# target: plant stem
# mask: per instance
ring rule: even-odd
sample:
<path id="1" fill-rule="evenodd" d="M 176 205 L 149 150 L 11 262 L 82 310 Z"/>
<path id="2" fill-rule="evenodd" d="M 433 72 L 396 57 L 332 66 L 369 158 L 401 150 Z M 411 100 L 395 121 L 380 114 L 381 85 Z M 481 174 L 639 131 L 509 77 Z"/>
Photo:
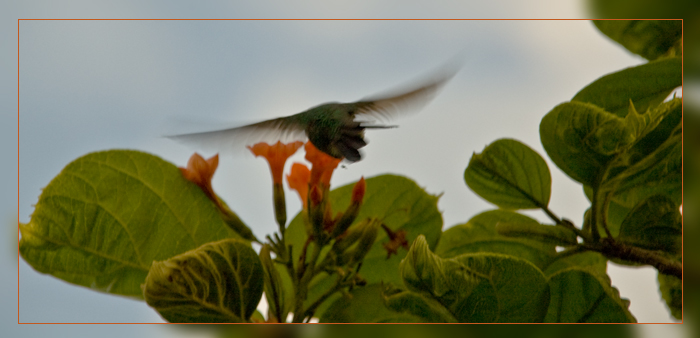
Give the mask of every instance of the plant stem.
<path id="1" fill-rule="evenodd" d="M 556 225 L 564 227 L 574 232 L 578 236 L 583 238 L 590 241 L 590 236 L 586 233 L 578 228 L 571 222 L 565 219 L 561 219 L 554 214 L 547 206 L 540 206 L 541 209 L 554 221 Z"/>
<path id="2" fill-rule="evenodd" d="M 562 220 L 559 218 L 546 206 L 541 205 L 540 207 L 547 215 L 549 217 L 557 224 L 562 224 Z"/>
<path id="3" fill-rule="evenodd" d="M 313 253 L 309 262 L 298 281 L 295 288 L 295 303 L 294 314 L 292 322 L 295 323 L 301 323 L 306 316 L 305 311 L 303 311 L 303 304 L 308 295 L 308 289 L 310 281 L 316 274 L 316 262 L 320 254 L 321 249 L 318 245 L 314 245 Z M 304 261 L 300 261 L 300 265 L 306 265 L 305 259 Z M 309 241 L 307 241 L 308 246 Z"/>
<path id="4" fill-rule="evenodd" d="M 583 244 L 582 246 L 590 250 L 600 252 L 608 258 L 616 258 L 652 266 L 657 269 L 660 273 L 673 276 L 682 279 L 683 272 L 682 263 L 666 258 L 654 251 L 644 249 L 620 243 L 608 238 L 604 238 L 601 242 L 592 244 Z"/>

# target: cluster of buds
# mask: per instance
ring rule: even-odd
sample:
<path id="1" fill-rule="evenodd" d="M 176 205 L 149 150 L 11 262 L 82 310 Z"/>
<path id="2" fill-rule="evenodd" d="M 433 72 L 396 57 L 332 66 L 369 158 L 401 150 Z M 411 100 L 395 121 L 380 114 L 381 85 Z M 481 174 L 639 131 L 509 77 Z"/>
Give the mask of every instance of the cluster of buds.
<path id="1" fill-rule="evenodd" d="M 279 226 L 280 234 L 284 234 L 287 219 L 285 197 L 283 185 L 283 171 L 286 162 L 303 144 L 306 152 L 305 159 L 311 163 L 311 169 L 300 163 L 294 163 L 291 168 L 291 172 L 286 176 L 289 186 L 298 193 L 303 205 L 307 236 L 321 248 L 335 240 L 332 247 L 333 256 L 338 265 L 350 264 L 361 261 L 373 245 L 380 227 L 388 234 L 390 242 L 383 245 L 389 257 L 397 252 L 398 247 L 408 248 L 404 230 L 394 232 L 376 218 L 363 220 L 351 228 L 359 213 L 366 190 L 366 183 L 363 177 L 353 187 L 350 204 L 345 211 L 333 215 L 329 198 L 331 177 L 341 160 L 330 156 L 320 151 L 310 142 L 296 142 L 285 144 L 278 142 L 272 145 L 260 143 L 247 147 L 254 155 L 264 157 L 270 166 L 273 182 L 273 194 L 275 218 Z M 218 208 L 223 218 L 230 227 L 244 238 L 253 241 L 259 242 L 250 230 L 212 190 L 211 180 L 218 165 L 218 154 L 207 160 L 195 153 L 190 159 L 186 168 L 180 168 L 184 177 L 198 185 L 206 195 Z M 284 243 L 278 249 L 284 250 Z"/>
<path id="2" fill-rule="evenodd" d="M 320 151 L 308 141 L 305 146 L 306 158 L 312 165 L 310 171 L 305 165 L 295 162 L 287 179 L 291 188 L 296 190 L 302 200 L 306 214 L 306 225 L 307 235 L 315 241 L 319 246 L 323 246 L 331 239 L 337 239 L 345 233 L 357 217 L 362 203 L 366 188 L 365 179 L 361 178 L 355 185 L 352 192 L 351 203 L 344 212 L 333 215 L 329 199 L 330 189 L 330 180 L 333 172 L 337 167 L 341 160 L 332 157 Z"/>

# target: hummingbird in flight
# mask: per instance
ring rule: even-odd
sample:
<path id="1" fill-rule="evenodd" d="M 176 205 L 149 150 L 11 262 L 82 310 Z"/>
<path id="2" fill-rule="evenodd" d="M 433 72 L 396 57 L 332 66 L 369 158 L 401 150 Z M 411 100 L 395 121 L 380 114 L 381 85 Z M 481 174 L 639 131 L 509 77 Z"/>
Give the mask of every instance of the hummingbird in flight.
<path id="1" fill-rule="evenodd" d="M 236 146 L 249 145 L 263 141 L 303 141 L 307 139 L 319 150 L 335 158 L 344 158 L 350 162 L 358 162 L 362 157 L 359 149 L 367 145 L 364 134 L 365 129 L 381 129 L 398 127 L 393 125 L 374 124 L 374 120 L 388 121 L 412 111 L 418 110 L 427 104 L 436 94 L 442 86 L 456 74 L 458 67 L 446 67 L 427 78 L 398 90 L 365 98 L 356 102 L 346 103 L 331 102 L 322 104 L 291 116 L 281 117 L 243 126 L 219 130 L 175 135 L 166 137 L 185 143 L 218 150 Z"/>

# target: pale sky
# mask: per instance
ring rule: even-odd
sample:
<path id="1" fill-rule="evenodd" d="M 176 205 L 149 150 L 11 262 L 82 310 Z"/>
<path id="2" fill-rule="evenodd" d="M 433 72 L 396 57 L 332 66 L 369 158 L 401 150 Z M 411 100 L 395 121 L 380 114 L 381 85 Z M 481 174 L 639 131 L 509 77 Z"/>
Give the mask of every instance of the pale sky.
<path id="1" fill-rule="evenodd" d="M 471 155 L 499 138 L 516 138 L 545 157 L 554 178 L 550 210 L 579 224 L 587 203 L 580 187 L 560 172 L 547 158 L 538 138 L 539 119 L 560 102 L 568 101 L 580 89 L 602 75 L 645 62 L 601 35 L 589 21 L 23 21 L 19 22 L 19 215 L 19 222 L 28 221 L 41 190 L 67 163 L 89 152 L 110 149 L 136 149 L 154 154 L 183 167 L 194 149 L 161 137 L 165 134 L 233 126 L 296 113 L 327 101 L 347 102 L 405 85 L 461 52 L 465 66 L 421 112 L 396 121 L 400 128 L 366 132 L 369 143 L 362 161 L 337 170 L 331 184 L 337 186 L 385 173 L 408 176 L 433 195 L 443 193 L 438 206 L 443 213 L 444 229 L 464 222 L 479 213 L 494 208 L 467 189 L 462 176 Z M 2 23 L 16 34 L 17 18 L 80 17 L 206 18 L 237 17 L 555 17 L 586 17 L 578 2 L 551 1 L 546 12 L 536 12 L 514 0 L 505 14 L 502 5 L 475 11 L 452 4 L 453 11 L 421 11 L 417 5 L 402 6 L 399 14 L 382 5 L 374 12 L 356 2 L 346 1 L 347 12 L 324 12 L 310 5 L 293 8 L 249 8 L 241 13 L 221 4 L 194 9 L 181 4 L 162 13 L 133 1 L 132 6 L 112 6 L 113 11 L 55 12 L 15 5 L 12 17 Z M 163 322 L 159 315 L 142 302 L 95 292 L 38 273 L 20 259 L 19 274 L 19 322 Z M 214 188 L 261 239 L 276 229 L 272 212 L 270 176 L 265 162 L 246 153 L 223 155 L 214 182 Z M 631 303 L 631 310 L 639 322 L 672 322 L 659 294 L 654 269 L 608 266 L 613 283 Z M 16 85 L 5 81 L 4 103 L 8 111 L 16 110 Z M 296 194 L 287 193 L 289 220 L 301 208 Z M 138 333 L 171 335 L 173 330 L 141 326 Z M 4 36 L 3 52 L 16 52 L 16 38 Z M 16 290 L 15 274 L 4 275 L 0 283 Z M 7 272 L 15 268 L 12 259 L 2 256 L 0 262 Z M 17 303 L 16 293 L 2 293 L 3 303 Z M 3 68 L 3 74 L 16 79 L 16 65 Z M 4 317 L 16 318 L 16 310 L 3 309 Z M 543 222 L 548 220 L 540 213 L 527 213 Z M 297 14 L 281 15 L 283 9 L 295 10 Z M 301 152 L 290 161 L 301 161 Z M 114 332 L 125 333 L 123 325 Z M 6 216 L 16 212 L 6 208 Z"/>

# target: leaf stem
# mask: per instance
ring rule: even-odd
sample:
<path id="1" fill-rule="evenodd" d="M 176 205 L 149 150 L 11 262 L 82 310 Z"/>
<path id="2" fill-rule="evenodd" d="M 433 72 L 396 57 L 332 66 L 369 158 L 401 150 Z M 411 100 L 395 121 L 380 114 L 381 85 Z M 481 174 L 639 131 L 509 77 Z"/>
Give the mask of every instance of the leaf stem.
<path id="1" fill-rule="evenodd" d="M 554 221 L 556 225 L 564 227 L 574 232 L 578 236 L 583 238 L 587 240 L 591 240 L 587 233 L 579 229 L 570 221 L 565 219 L 561 219 L 554 214 L 548 207 L 544 206 L 540 206 L 541 209 Z"/>
<path id="2" fill-rule="evenodd" d="M 598 242 L 600 239 L 600 235 L 598 229 L 598 211 L 599 207 L 598 198 L 599 188 L 596 184 L 596 187 L 593 187 L 593 191 L 591 205 L 592 205 L 591 212 L 591 225 L 590 229 L 591 237 L 594 242 Z"/>
<path id="3" fill-rule="evenodd" d="M 608 214 L 608 210 L 612 195 L 612 192 L 608 191 L 605 195 L 603 203 L 601 212 L 601 224 L 608 238 L 612 240 L 613 238 L 608 227 L 607 222 Z"/>

